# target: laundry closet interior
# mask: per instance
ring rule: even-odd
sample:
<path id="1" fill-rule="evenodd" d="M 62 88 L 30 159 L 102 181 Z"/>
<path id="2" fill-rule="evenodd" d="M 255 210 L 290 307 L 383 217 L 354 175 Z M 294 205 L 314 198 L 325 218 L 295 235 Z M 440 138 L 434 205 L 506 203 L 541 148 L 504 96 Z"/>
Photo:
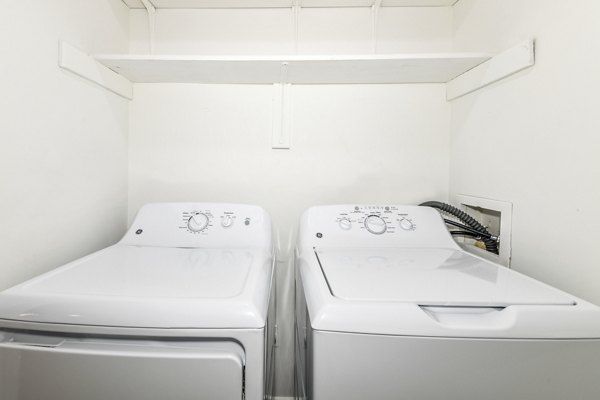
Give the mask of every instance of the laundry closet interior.
<path id="1" fill-rule="evenodd" d="M 598 117 L 600 84 L 600 2 L 593 0 L 565 1 L 551 0 L 92 0 L 1 1 L 0 89 L 2 139 L 0 149 L 1 290 L 114 243 L 123 236 L 143 204 L 161 202 L 201 202 L 253 204 L 263 207 L 271 216 L 276 253 L 277 303 L 276 397 L 293 397 L 294 373 L 294 251 L 301 212 L 317 204 L 419 204 L 429 199 L 459 205 L 465 197 L 498 201 L 511 206 L 509 267 L 595 304 L 600 303 L 600 273 L 596 253 L 600 222 L 600 121 Z"/>

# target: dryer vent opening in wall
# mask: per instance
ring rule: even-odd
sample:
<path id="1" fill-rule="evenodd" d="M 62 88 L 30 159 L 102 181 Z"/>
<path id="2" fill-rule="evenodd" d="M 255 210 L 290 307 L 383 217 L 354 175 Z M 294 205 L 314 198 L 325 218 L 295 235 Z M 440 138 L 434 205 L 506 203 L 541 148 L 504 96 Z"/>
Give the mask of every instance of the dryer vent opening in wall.
<path id="1" fill-rule="evenodd" d="M 466 195 L 456 195 L 456 204 L 460 209 L 468 214 L 485 227 L 493 235 L 499 237 L 498 247 L 499 255 L 492 254 L 476 246 L 475 240 L 468 238 L 462 239 L 460 243 L 466 250 L 510 268 L 511 253 L 512 213 L 512 203 L 505 201 L 496 200 Z"/>

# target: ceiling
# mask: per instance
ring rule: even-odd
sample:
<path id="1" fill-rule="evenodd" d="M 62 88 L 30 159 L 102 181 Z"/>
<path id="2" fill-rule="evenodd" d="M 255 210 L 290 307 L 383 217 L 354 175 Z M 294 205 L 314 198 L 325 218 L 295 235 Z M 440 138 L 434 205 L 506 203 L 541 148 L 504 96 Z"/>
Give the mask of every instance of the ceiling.
<path id="1" fill-rule="evenodd" d="M 379 0 L 150 0 L 154 7 L 158 9 L 186 9 L 201 8 L 284 8 L 291 7 L 296 4 L 302 7 L 367 7 L 372 6 Z M 459 0 L 381 0 L 381 6 L 402 7 L 452 6 Z M 141 0 L 121 0 L 130 8 L 145 8 Z"/>

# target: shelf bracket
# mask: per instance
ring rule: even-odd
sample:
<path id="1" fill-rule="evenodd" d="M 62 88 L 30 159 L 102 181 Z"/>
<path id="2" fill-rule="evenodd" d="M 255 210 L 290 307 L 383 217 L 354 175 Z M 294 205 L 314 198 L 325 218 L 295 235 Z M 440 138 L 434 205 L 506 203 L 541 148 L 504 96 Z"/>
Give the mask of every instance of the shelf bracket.
<path id="1" fill-rule="evenodd" d="M 287 75 L 289 63 L 284 61 L 281 66 L 281 77 L 280 82 L 273 85 L 273 115 L 272 146 L 273 149 L 290 149 L 291 143 L 291 133 L 292 127 L 291 123 L 292 107 L 292 84 L 287 82 Z"/>
<path id="2" fill-rule="evenodd" d="M 59 66 L 64 69 L 69 71 L 106 89 L 120 96 L 130 100 L 133 99 L 133 86 L 132 82 L 103 65 L 97 61 L 91 56 L 72 46 L 65 42 L 59 41 Z"/>
<path id="3" fill-rule="evenodd" d="M 272 149 L 290 149 L 291 145 L 291 112 L 292 108 L 291 93 L 292 85 L 289 83 L 277 83 L 273 85 L 273 118 L 272 141 Z"/>
<path id="4" fill-rule="evenodd" d="M 293 15 L 294 37 L 294 54 L 298 54 L 299 48 L 299 43 L 300 27 L 299 29 L 300 21 L 300 13 L 301 9 L 300 0 L 294 0 L 292 8 Z"/>
<path id="5" fill-rule="evenodd" d="M 535 64 L 535 43 L 533 39 L 529 39 L 512 48 L 505 51 L 493 57 L 489 60 L 449 81 L 446 86 L 446 96 L 448 101 L 454 100 L 507 77 L 532 66 Z"/>
<path id="6" fill-rule="evenodd" d="M 371 5 L 372 11 L 372 26 L 373 30 L 372 35 L 372 49 L 374 54 L 378 53 L 377 52 L 377 40 L 379 13 L 382 4 L 382 0 L 374 0 L 372 7 Z"/>
<path id="7" fill-rule="evenodd" d="M 149 48 L 150 54 L 154 54 L 155 32 L 155 19 L 156 9 L 152 3 L 148 0 L 141 0 L 141 1 L 146 9 L 148 14 L 148 19 L 149 41 Z"/>

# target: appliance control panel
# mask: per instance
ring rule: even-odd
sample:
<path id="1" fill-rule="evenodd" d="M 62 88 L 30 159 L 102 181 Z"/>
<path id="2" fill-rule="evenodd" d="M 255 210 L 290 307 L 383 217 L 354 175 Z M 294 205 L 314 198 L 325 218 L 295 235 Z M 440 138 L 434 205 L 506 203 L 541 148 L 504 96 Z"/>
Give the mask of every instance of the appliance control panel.
<path id="1" fill-rule="evenodd" d="M 429 246 L 456 247 L 456 244 L 449 233 L 438 211 L 429 207 L 394 205 L 337 205 L 312 207 L 305 212 L 301 221 L 299 233 L 299 243 L 313 247 L 322 246 L 401 246 L 422 247 Z"/>
<path id="2" fill-rule="evenodd" d="M 223 210 L 220 214 L 216 214 L 212 209 L 195 209 L 190 211 L 183 211 L 181 219 L 182 223 L 179 229 L 185 229 L 191 234 L 201 234 L 205 235 L 215 228 L 229 229 L 235 227 L 240 223 L 247 227 L 252 223 L 252 217 L 250 216 L 239 218 L 235 210 Z"/>
<path id="3" fill-rule="evenodd" d="M 256 206 L 224 203 L 152 203 L 141 208 L 129 230 L 120 243 L 127 244 L 145 246 L 178 247 L 249 247 L 270 245 L 271 239 L 271 222 L 267 213 L 261 208 Z"/>
<path id="4" fill-rule="evenodd" d="M 340 212 L 336 217 L 336 221 L 340 229 L 347 231 L 354 229 L 365 230 L 374 235 L 393 234 L 399 231 L 407 231 L 409 232 L 417 230 L 417 225 L 415 216 L 409 214 L 403 210 L 399 210 L 397 206 L 356 206 L 344 212 Z"/>

